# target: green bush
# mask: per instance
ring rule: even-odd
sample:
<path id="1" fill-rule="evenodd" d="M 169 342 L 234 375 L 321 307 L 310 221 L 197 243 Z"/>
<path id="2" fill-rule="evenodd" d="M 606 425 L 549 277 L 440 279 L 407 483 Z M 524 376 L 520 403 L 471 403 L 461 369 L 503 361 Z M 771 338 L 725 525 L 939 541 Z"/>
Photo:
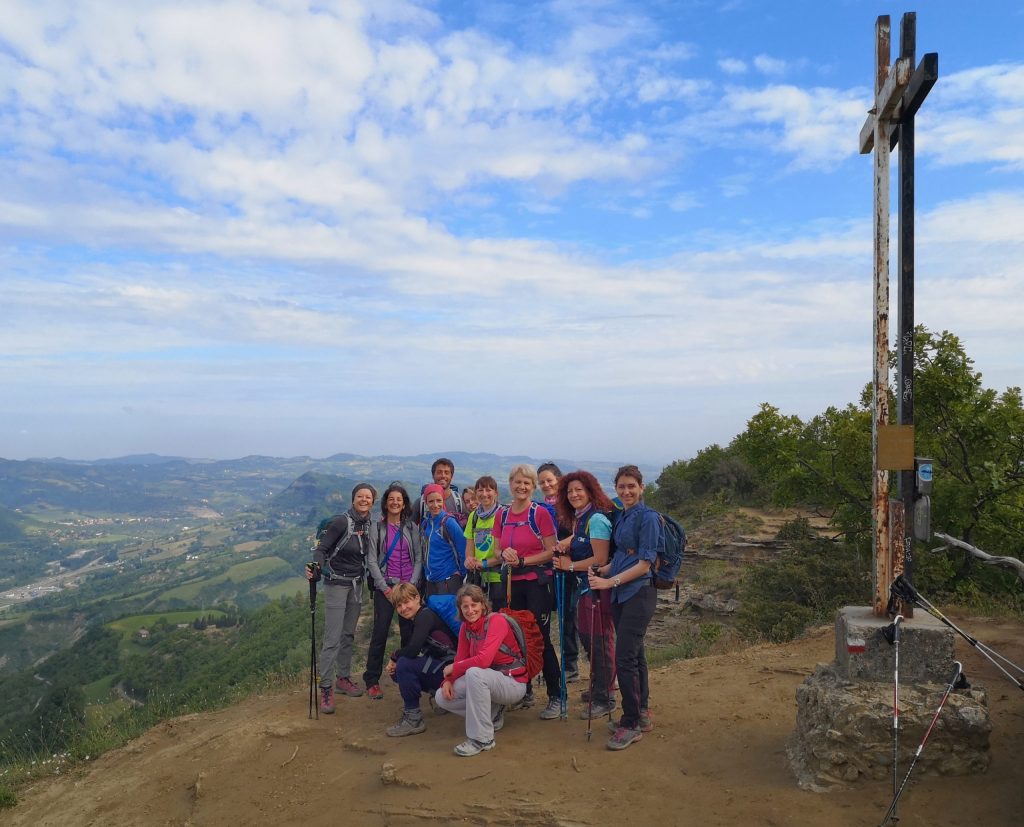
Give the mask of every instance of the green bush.
<path id="1" fill-rule="evenodd" d="M 775 561 L 751 568 L 742 578 L 739 590 L 740 609 L 738 627 L 747 639 L 763 639 L 774 642 L 790 641 L 811 625 L 830 621 L 836 609 L 843 605 L 866 603 L 870 596 L 870 583 L 865 575 L 869 568 L 864 554 L 853 545 L 820 538 L 813 533 L 806 519 L 801 518 L 786 524 L 779 532 L 779 538 L 790 544 Z"/>

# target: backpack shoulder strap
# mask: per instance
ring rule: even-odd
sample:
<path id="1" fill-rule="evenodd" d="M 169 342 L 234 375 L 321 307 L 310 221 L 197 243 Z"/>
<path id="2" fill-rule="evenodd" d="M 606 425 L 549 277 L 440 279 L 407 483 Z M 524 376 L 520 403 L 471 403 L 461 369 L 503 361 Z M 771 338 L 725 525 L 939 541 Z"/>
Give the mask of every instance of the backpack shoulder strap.
<path id="1" fill-rule="evenodd" d="M 532 532 L 533 532 L 538 539 L 541 539 L 541 533 L 537 519 L 537 513 L 539 506 L 536 502 L 531 502 L 528 512 L 528 522 Z"/>

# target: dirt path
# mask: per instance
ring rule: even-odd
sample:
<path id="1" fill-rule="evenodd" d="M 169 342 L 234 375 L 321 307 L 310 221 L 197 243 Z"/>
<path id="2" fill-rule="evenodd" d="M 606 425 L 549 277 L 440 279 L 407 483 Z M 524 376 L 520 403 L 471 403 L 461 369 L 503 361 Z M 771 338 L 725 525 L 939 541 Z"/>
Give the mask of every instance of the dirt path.
<path id="1" fill-rule="evenodd" d="M 652 704 L 657 728 L 629 750 L 615 754 L 604 749 L 604 721 L 595 722 L 593 740 L 587 743 L 583 720 L 541 722 L 536 709 L 509 714 L 495 750 L 467 760 L 453 756 L 450 748 L 464 737 L 461 719 L 427 713 L 428 732 L 408 739 L 386 739 L 382 730 L 397 718 L 400 704 L 396 689 L 387 687 L 384 702 L 339 697 L 337 714 L 307 721 L 307 690 L 300 686 L 255 698 L 223 711 L 172 720 L 73 775 L 38 783 L 2 819 L 9 825 L 218 825 L 283 824 L 408 825 L 441 824 L 532 825 L 677 824 L 841 827 L 877 824 L 892 798 L 889 781 L 828 794 L 803 793 L 796 786 L 784 759 L 784 743 L 794 724 L 796 687 L 818 662 L 832 660 L 832 629 L 821 629 L 803 641 L 671 664 L 652 673 Z M 921 777 L 903 796 L 900 827 L 1024 826 L 1024 695 L 996 674 L 970 647 L 957 645 L 972 681 L 989 688 L 993 723 L 991 768 L 985 776 L 948 779 Z M 1024 661 L 1024 638 L 1019 624 L 965 618 L 965 627 L 1016 662 Z M 916 743 L 921 733 L 904 734 Z"/>

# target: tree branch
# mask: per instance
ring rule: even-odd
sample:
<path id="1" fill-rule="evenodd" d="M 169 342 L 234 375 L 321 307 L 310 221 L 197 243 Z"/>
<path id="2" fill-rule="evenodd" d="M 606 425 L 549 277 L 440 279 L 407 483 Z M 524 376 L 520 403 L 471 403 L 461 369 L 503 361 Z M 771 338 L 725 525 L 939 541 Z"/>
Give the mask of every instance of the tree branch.
<path id="1" fill-rule="evenodd" d="M 954 546 L 966 551 L 986 564 L 997 566 L 1013 570 L 1021 580 L 1024 580 L 1024 561 L 1014 557 L 1006 556 L 993 556 L 970 544 L 945 534 L 936 532 L 934 536 L 948 545 Z"/>

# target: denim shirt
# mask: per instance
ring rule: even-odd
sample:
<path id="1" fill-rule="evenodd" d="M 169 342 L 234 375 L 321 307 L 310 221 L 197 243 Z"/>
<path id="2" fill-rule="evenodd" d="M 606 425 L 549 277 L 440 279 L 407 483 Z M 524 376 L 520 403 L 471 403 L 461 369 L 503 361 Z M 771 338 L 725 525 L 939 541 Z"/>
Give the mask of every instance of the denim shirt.
<path id="1" fill-rule="evenodd" d="M 625 511 L 615 522 L 613 530 L 613 540 L 616 548 L 607 577 L 612 578 L 623 573 L 641 560 L 649 561 L 652 571 L 657 559 L 657 552 L 664 547 L 664 532 L 658 513 L 641 503 Z M 651 584 L 653 575 L 651 570 L 644 576 L 614 588 L 612 592 L 612 600 L 622 604 L 633 597 L 645 586 Z"/>

